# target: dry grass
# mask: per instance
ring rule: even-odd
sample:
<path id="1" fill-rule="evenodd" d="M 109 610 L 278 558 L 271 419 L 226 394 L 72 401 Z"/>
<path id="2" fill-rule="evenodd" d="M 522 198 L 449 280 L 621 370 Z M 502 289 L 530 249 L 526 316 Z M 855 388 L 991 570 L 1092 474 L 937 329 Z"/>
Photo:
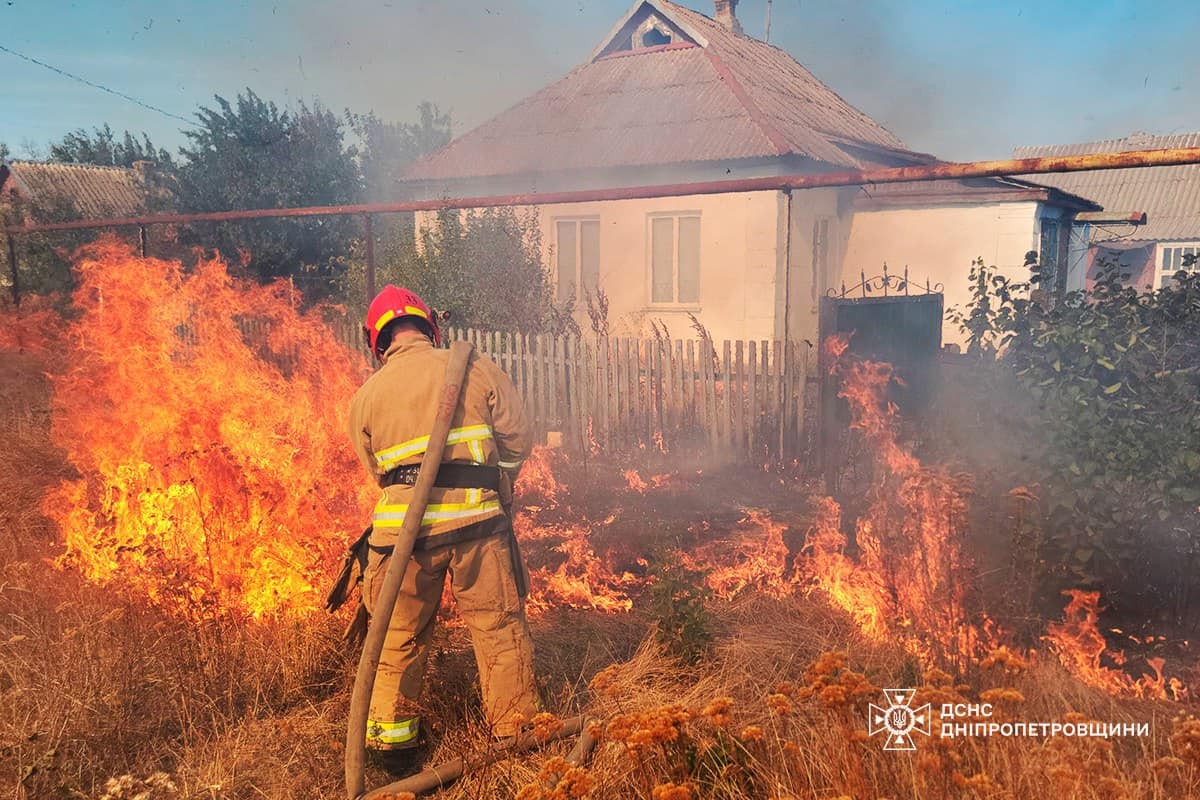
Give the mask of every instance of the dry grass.
<path id="1" fill-rule="evenodd" d="M 923 671 L 900 650 L 862 641 L 849 620 L 813 597 L 750 597 L 714 606 L 716 643 L 697 667 L 682 667 L 653 643 L 650 620 L 639 610 L 622 615 L 556 610 L 536 619 L 537 668 L 549 710 L 563 716 L 584 710 L 598 721 L 602 740 L 588 769 L 571 773 L 559 760 L 571 743 L 491 766 L 445 791 L 445 797 L 631 797 L 670 800 L 690 798 L 1041 798 L 1102 800 L 1200 797 L 1200 722 L 1179 720 L 1180 705 L 1117 700 L 1087 688 L 1044 659 L 1021 669 L 979 668 L 956 678 Z M 110 590 L 100 590 L 53 566 L 56 536 L 39 511 L 42 494 L 68 470 L 47 443 L 47 388 L 30 356 L 3 356 L 4 374 L 25 376 L 0 387 L 0 760 L 0 798 L 340 798 L 341 759 L 351 660 L 339 647 L 340 622 L 320 616 L 304 624 L 215 621 L 188 625 Z M 1104 722 L 1150 721 L 1152 736 L 1132 739 L 925 739 L 917 753 L 884 753 L 865 733 L 867 703 L 881 701 L 880 688 L 921 686 L 919 702 L 977 701 L 989 689 L 1014 690 L 997 703 L 1012 720 L 1057 721 L 1074 712 Z M 428 688 L 433 713 L 429 763 L 486 746 L 469 644 L 461 627 L 439 632 Z M 629 565 L 649 541 L 672 539 L 666 505 L 711 515 L 719 495 L 700 508 L 702 491 L 683 499 L 647 494 L 642 506 L 596 535 Z M 761 481 L 753 496 L 794 504 L 802 492 Z"/>

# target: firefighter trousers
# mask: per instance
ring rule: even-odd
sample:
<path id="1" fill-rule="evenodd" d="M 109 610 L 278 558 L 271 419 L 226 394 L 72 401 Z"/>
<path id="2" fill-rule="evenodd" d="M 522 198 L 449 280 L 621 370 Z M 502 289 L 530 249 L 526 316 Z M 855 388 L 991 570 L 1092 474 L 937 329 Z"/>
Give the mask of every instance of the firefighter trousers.
<path id="1" fill-rule="evenodd" d="M 532 643 L 513 567 L 508 534 L 492 535 L 451 544 L 437 545 L 414 552 L 403 582 L 385 639 L 370 704 L 367 746 L 376 749 L 400 749 L 418 744 L 420 698 L 429 651 L 447 574 L 458 610 L 471 636 L 481 683 L 484 712 L 495 736 L 514 736 L 521 721 L 531 719 L 539 708 L 534 677 Z M 372 612 L 390 557 L 372 552 L 363 576 L 363 597 L 368 610 Z"/>

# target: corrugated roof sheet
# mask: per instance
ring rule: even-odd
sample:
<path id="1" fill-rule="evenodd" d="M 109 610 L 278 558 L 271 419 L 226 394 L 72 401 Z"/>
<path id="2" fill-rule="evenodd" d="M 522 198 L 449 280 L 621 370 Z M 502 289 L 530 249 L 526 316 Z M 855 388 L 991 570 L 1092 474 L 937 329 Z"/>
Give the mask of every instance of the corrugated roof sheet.
<path id="1" fill-rule="evenodd" d="M 1093 229 L 1093 242 L 1118 236 L 1129 241 L 1182 241 L 1200 240 L 1200 165 L 1178 166 L 1098 170 L 1071 173 L 1030 176 L 1032 180 L 1095 200 L 1109 212 L 1146 211 L 1148 223 L 1129 232 Z M 1070 155 L 1103 152 L 1124 152 L 1133 150 L 1200 147 L 1200 132 L 1167 136 L 1136 134 L 1120 139 L 1061 145 L 1020 147 L 1013 152 L 1016 158 Z"/>
<path id="2" fill-rule="evenodd" d="M 1100 207 L 1092 201 L 1043 184 L 1006 177 L 990 178 L 946 179 L 891 183 L 863 186 L 856 200 L 860 202 L 878 201 L 949 202 L 983 203 L 1033 200 L 1074 210 L 1100 211 Z"/>
<path id="3" fill-rule="evenodd" d="M 82 218 L 107 218 L 133 215 L 145 209 L 145 200 L 142 182 L 133 169 L 79 164 L 14 161 L 7 164 L 19 193 L 32 200 L 60 197 L 69 198 Z"/>
<path id="4" fill-rule="evenodd" d="M 403 180 L 433 180 L 743 159 L 800 156 L 842 167 L 862 167 L 863 162 L 839 145 L 853 145 L 916 161 L 930 160 L 906 150 L 901 141 L 865 114 L 853 108 L 784 51 L 746 36 L 735 34 L 704 15 L 663 0 L 657 0 L 655 13 L 666 12 L 702 34 L 707 46 L 671 46 L 598 57 L 404 170 Z"/>

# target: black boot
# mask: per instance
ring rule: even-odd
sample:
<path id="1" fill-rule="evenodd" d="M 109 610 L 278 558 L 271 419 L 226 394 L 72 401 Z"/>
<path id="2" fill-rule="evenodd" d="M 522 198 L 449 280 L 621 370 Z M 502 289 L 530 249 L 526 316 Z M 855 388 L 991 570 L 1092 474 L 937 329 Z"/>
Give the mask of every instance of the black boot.
<path id="1" fill-rule="evenodd" d="M 422 748 L 417 747 L 383 750 L 368 748 L 366 761 L 368 766 L 385 772 L 394 779 L 400 779 L 413 775 L 420 771 L 424 760 Z"/>

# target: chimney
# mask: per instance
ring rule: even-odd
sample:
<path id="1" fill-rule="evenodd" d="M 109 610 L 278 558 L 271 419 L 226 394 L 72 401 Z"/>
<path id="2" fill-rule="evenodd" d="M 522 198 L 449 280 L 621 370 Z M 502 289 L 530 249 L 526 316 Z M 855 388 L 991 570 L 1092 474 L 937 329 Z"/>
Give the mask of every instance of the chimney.
<path id="1" fill-rule="evenodd" d="M 715 0 L 715 20 L 721 24 L 729 30 L 737 34 L 742 34 L 743 30 L 740 23 L 736 17 L 736 7 L 739 0 Z"/>

